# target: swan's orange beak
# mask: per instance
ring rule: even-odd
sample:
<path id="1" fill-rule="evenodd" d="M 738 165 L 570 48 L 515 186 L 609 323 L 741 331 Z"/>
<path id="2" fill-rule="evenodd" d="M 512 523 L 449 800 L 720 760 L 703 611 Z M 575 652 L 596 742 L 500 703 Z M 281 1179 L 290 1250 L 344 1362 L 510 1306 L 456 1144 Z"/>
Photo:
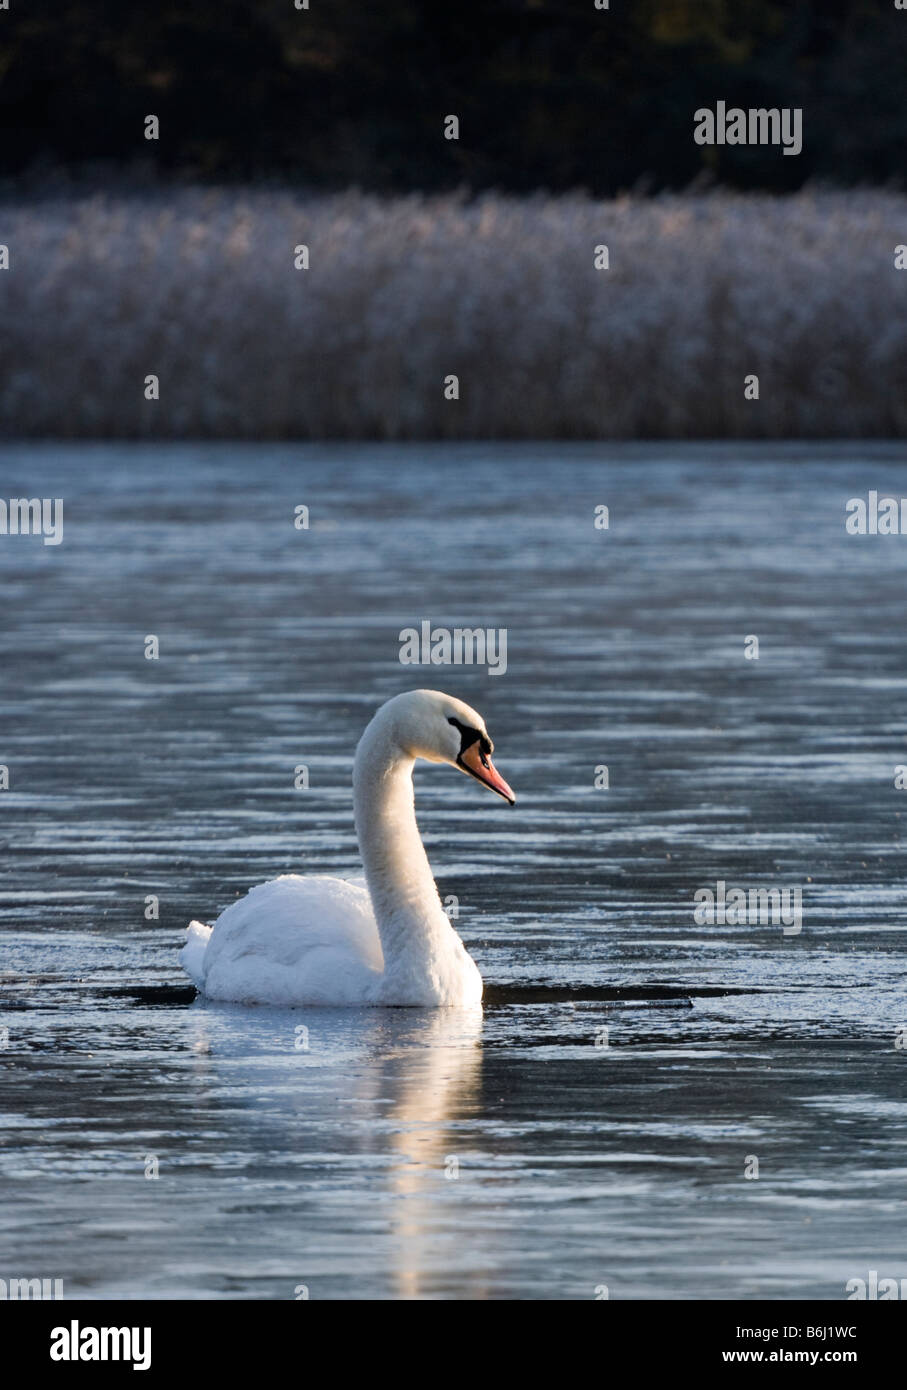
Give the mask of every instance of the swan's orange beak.
<path id="1" fill-rule="evenodd" d="M 509 785 L 499 774 L 492 763 L 489 755 L 482 753 L 479 742 L 475 742 L 460 754 L 457 761 L 462 768 L 478 780 L 500 795 L 511 804 L 515 804 L 515 796 Z"/>

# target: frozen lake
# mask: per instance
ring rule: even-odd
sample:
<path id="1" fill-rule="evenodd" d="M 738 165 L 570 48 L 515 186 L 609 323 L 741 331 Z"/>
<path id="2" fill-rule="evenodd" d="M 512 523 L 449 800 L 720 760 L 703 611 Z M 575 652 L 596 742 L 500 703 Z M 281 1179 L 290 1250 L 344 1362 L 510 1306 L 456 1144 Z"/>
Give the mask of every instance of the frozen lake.
<path id="1" fill-rule="evenodd" d="M 843 1299 L 849 1278 L 907 1275 L 907 1053 L 894 1044 L 907 1019 L 904 991 L 905 795 L 894 788 L 895 766 L 907 762 L 907 537 L 846 535 L 844 503 L 873 489 L 901 496 L 903 448 L 883 445 L 181 446 L 3 446 L 4 495 L 64 498 L 64 543 L 0 535 L 2 740 L 11 786 L 0 794 L 0 1028 L 9 1032 L 0 1054 L 0 1277 L 62 1277 L 67 1297 L 310 1298 L 582 1298 L 796 1298 Z M 513 810 L 449 769 L 419 766 L 416 810 L 442 894 L 459 897 L 458 928 L 486 978 L 486 1007 L 473 1011 L 274 1011 L 196 1002 L 176 959 L 190 917 L 212 918 L 247 887 L 282 872 L 356 872 L 349 775 L 358 734 L 381 701 L 416 684 L 448 689 L 486 715 L 499 768 L 518 794 Z M 398 632 L 422 622 L 508 629 L 507 673 L 400 666 Z M 693 894 L 717 884 L 803 887 L 803 929 L 694 922 Z M 296 765 L 310 767 L 309 790 L 293 790 Z M 159 637 L 160 660 L 144 659 L 146 635 Z M 310 507 L 310 530 L 293 528 L 299 504 Z M 599 504 L 610 507 L 610 529 L 592 525 Z M 748 635 L 759 636 L 759 660 L 743 658 Z M 160 920 L 145 920 L 147 896 L 159 898 Z"/>

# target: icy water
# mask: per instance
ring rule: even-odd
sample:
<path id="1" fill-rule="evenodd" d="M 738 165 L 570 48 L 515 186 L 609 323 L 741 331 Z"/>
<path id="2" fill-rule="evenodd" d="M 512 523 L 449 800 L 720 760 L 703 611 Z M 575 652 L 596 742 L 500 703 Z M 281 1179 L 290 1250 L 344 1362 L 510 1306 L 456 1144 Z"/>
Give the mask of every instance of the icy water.
<path id="1" fill-rule="evenodd" d="M 630 1298 L 844 1298 L 848 1279 L 907 1275 L 907 1052 L 895 1045 L 907 1021 L 904 984 L 906 794 L 895 789 L 895 766 L 907 761 L 906 538 L 845 535 L 845 501 L 907 483 L 899 447 L 851 446 L 12 447 L 0 449 L 2 495 L 64 498 L 64 544 L 0 536 L 2 761 L 11 783 L 0 795 L 1 1054 L 0 1277 L 62 1277 L 67 1297 L 364 1298 Z M 484 712 L 518 802 L 512 809 L 451 769 L 422 766 L 416 775 L 419 818 L 442 893 L 459 897 L 459 929 L 487 979 L 484 1011 L 272 1011 L 196 1002 L 176 962 L 186 921 L 212 917 L 249 886 L 284 871 L 356 871 L 349 770 L 358 734 L 381 700 L 419 683 L 447 688 Z M 400 666 L 398 632 L 421 623 L 508 629 L 507 673 Z M 779 925 L 697 925 L 692 894 L 721 880 L 742 887 L 802 886 L 803 931 L 785 935 Z M 610 530 L 593 527 L 597 504 L 610 506 Z M 293 789 L 296 765 L 310 767 L 309 790 Z M 310 507 L 310 530 L 293 527 L 298 504 Z M 144 659 L 147 635 L 159 637 L 160 660 Z M 746 637 L 759 636 L 759 660 L 744 659 Z"/>

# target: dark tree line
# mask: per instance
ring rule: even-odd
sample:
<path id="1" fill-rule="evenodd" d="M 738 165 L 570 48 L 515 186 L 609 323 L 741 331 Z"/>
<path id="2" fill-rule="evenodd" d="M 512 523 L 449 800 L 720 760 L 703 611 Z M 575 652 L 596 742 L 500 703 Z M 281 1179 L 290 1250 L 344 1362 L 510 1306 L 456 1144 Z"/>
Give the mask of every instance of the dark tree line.
<path id="1" fill-rule="evenodd" d="M 813 178 L 844 183 L 902 181 L 907 147 L 907 16 L 889 0 L 612 0 L 606 13 L 587 0 L 314 0 L 307 11 L 281 0 L 14 0 L 0 16 L 0 179 L 66 169 L 80 176 L 106 177 L 118 168 L 160 176 L 222 181 L 258 178 L 325 188 L 354 184 L 381 191 L 494 187 L 519 191 L 584 187 L 600 195 L 636 187 L 682 187 L 703 174 L 731 186 L 786 190 Z M 796 159 L 764 147 L 699 147 L 692 141 L 693 110 L 720 100 L 739 106 L 802 106 L 805 147 Z M 450 112 L 460 116 L 460 140 L 442 140 L 442 120 Z M 152 112 L 161 118 L 161 140 L 144 141 L 143 118 Z"/>

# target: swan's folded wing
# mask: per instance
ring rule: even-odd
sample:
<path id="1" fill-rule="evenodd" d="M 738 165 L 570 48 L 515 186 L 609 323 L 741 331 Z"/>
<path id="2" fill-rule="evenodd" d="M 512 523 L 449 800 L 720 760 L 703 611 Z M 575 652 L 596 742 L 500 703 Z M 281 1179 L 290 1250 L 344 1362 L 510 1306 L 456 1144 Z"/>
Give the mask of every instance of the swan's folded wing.
<path id="1" fill-rule="evenodd" d="M 197 921 L 191 921 L 187 930 L 187 941 L 179 957 L 181 964 L 199 989 L 203 988 L 205 977 L 205 957 L 213 929 Z"/>
<path id="2" fill-rule="evenodd" d="M 363 883 L 333 878 L 286 875 L 255 888 L 223 912 L 211 931 L 201 962 L 195 953 L 202 943 L 200 932 L 195 934 L 193 950 L 184 947 L 183 964 L 206 994 L 215 998 L 278 1004 L 364 1002 L 383 970 L 383 955 L 368 893 Z"/>

